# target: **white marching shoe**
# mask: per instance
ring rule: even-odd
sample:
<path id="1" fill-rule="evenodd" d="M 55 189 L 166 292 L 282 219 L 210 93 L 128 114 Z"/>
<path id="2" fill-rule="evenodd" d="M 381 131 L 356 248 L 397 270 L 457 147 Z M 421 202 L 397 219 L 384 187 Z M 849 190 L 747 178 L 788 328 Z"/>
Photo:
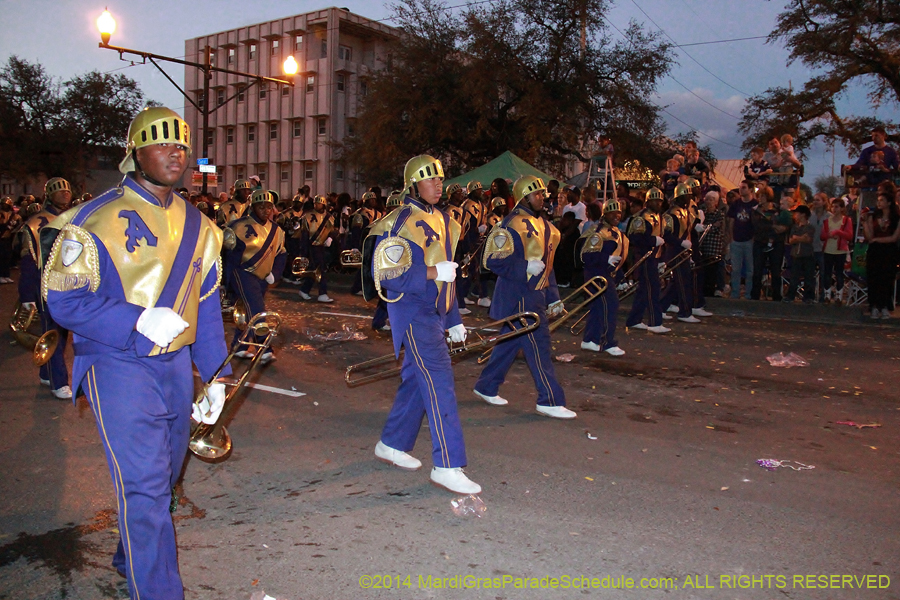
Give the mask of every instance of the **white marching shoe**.
<path id="1" fill-rule="evenodd" d="M 713 313 L 709 311 L 704 308 L 692 308 L 692 316 L 702 317 L 706 317 L 713 316 Z"/>
<path id="2" fill-rule="evenodd" d="M 485 307 L 490 307 L 491 305 L 491 299 L 486 297 L 482 298 L 479 298 L 478 303 L 477 301 L 478 306 Z"/>
<path id="3" fill-rule="evenodd" d="M 689 323 L 700 323 L 701 321 L 697 318 L 693 316 L 689 316 L 687 317 L 678 317 L 678 320 L 682 322 Z"/>
<path id="4" fill-rule="evenodd" d="M 72 392 L 70 386 L 67 385 L 52 391 L 52 395 L 58 399 L 63 399 L 63 400 L 72 398 Z"/>
<path id="5" fill-rule="evenodd" d="M 481 393 L 477 390 L 473 390 L 476 396 L 482 399 L 489 404 L 497 406 L 501 406 L 509 404 L 507 400 L 499 396 L 488 396 Z"/>
<path id="6" fill-rule="evenodd" d="M 638 323 L 634 325 L 633 325 L 627 328 L 633 329 L 637 329 L 646 330 L 650 328 L 646 325 L 647 324 L 642 323 Z"/>
<path id="7" fill-rule="evenodd" d="M 591 342 L 581 342 L 581 349 L 593 351 L 598 353 L 601 349 L 599 345 L 595 343 Z"/>
<path id="8" fill-rule="evenodd" d="M 666 310 L 665 312 L 674 313 L 678 313 L 679 309 L 678 305 L 675 304 L 671 304 Z"/>
<path id="9" fill-rule="evenodd" d="M 660 325 L 659 326 L 645 327 L 649 332 L 659 334 L 663 334 L 667 333 L 671 331 L 671 329 Z"/>
<path id="10" fill-rule="evenodd" d="M 376 444 L 375 451 L 376 457 L 384 462 L 405 470 L 414 471 L 420 469 L 422 465 L 421 461 L 405 452 L 391 448 L 380 441 Z"/>
<path id="11" fill-rule="evenodd" d="M 482 489 L 480 485 L 472 481 L 468 478 L 460 467 L 454 468 L 449 468 L 433 467 L 430 478 L 434 484 L 447 490 L 455 493 L 468 495 L 481 493 Z"/>
<path id="12" fill-rule="evenodd" d="M 318 296 L 317 301 L 323 303 L 330 303 L 335 301 L 326 294 L 322 294 Z"/>
<path id="13" fill-rule="evenodd" d="M 307 293 L 299 289 L 298 294 L 303 300 L 310 300 L 311 298 L 310 294 Z"/>
<path id="14" fill-rule="evenodd" d="M 621 356 L 625 354 L 624 350 L 617 346 L 613 346 L 604 350 L 604 351 L 612 356 L 617 356 L 615 357 Z"/>
<path id="15" fill-rule="evenodd" d="M 565 419 L 574 419 L 578 414 L 563 406 L 554 406 L 536 405 L 537 412 L 542 415 L 554 418 Z"/>

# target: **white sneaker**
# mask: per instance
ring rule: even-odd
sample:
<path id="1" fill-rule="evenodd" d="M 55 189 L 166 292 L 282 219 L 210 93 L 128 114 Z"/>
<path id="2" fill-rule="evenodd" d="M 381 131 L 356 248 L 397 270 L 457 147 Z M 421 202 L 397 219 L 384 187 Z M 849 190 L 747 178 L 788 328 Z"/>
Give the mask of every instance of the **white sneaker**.
<path id="1" fill-rule="evenodd" d="M 677 305 L 673 304 L 667 308 L 665 312 L 674 313 L 675 313 L 679 312 L 679 308 Z"/>
<path id="2" fill-rule="evenodd" d="M 574 419 L 577 415 L 577 414 L 564 406 L 552 406 L 536 405 L 536 409 L 539 414 L 553 418 L 566 419 Z"/>
<path id="3" fill-rule="evenodd" d="M 273 352 L 270 350 L 264 353 L 260 358 L 260 363 L 264 365 L 274 361 L 277 359 Z"/>
<path id="4" fill-rule="evenodd" d="M 871 315 L 870 315 L 872 319 L 879 319 L 880 317 L 880 313 L 879 309 L 873 308 L 871 311 Z"/>
<path id="5" fill-rule="evenodd" d="M 335 301 L 326 294 L 322 294 L 317 297 L 317 301 L 323 303 L 330 303 Z"/>
<path id="6" fill-rule="evenodd" d="M 658 334 L 662 334 L 667 333 L 671 331 L 671 329 L 660 325 L 661 326 L 647 327 L 647 331 Z"/>
<path id="7" fill-rule="evenodd" d="M 885 308 L 886 309 L 882 309 L 881 314 L 881 319 L 890 319 L 891 315 L 889 311 Z"/>
<path id="8" fill-rule="evenodd" d="M 363 296 L 364 294 L 362 290 L 359 291 L 354 294 L 358 296 Z"/>
<path id="9" fill-rule="evenodd" d="M 41 385 L 48 386 L 48 388 L 51 384 L 50 380 L 49 379 L 45 379 L 39 378 L 39 381 Z"/>
<path id="10" fill-rule="evenodd" d="M 478 306 L 485 307 L 490 307 L 491 305 L 491 299 L 486 297 L 482 298 L 481 298 L 477 301 Z"/>
<path id="11" fill-rule="evenodd" d="M 253 351 L 245 350 L 241 351 L 239 351 L 235 353 L 235 358 L 248 359 L 253 358 L 254 354 L 255 355 Z"/>
<path id="12" fill-rule="evenodd" d="M 662 313 L 662 315 L 661 315 L 663 320 L 672 320 L 673 318 L 672 316 L 666 313 Z"/>
<path id="13" fill-rule="evenodd" d="M 605 349 L 604 351 L 612 356 L 616 356 L 616 357 L 624 355 L 626 352 L 617 346 L 616 346 Z"/>
<path id="14" fill-rule="evenodd" d="M 719 290 L 715 290 L 714 295 L 714 297 L 722 297 L 724 296 L 723 291 Z"/>
<path id="15" fill-rule="evenodd" d="M 379 331 L 386 332 L 390 332 L 391 330 L 391 328 L 389 324 L 386 324 L 382 326 L 383 327 L 376 329 Z"/>
<path id="16" fill-rule="evenodd" d="M 468 305 L 472 305 L 475 304 L 475 301 L 470 299 L 467 297 L 465 297 L 464 300 L 464 304 Z"/>
<path id="17" fill-rule="evenodd" d="M 650 328 L 646 325 L 647 324 L 642 323 L 638 323 L 629 327 L 632 329 L 637 329 L 646 330 Z"/>
<path id="18" fill-rule="evenodd" d="M 712 316 L 714 314 L 704 308 L 693 308 L 692 311 L 692 315 L 700 317 L 707 317 Z"/>
<path id="19" fill-rule="evenodd" d="M 376 457 L 382 461 L 404 470 L 414 471 L 420 469 L 423 464 L 419 460 L 405 452 L 391 448 L 380 441 L 376 444 L 375 451 Z"/>
<path id="20" fill-rule="evenodd" d="M 581 342 L 581 349 L 593 351 L 598 353 L 601 349 L 599 345 L 595 343 L 591 342 Z"/>
<path id="21" fill-rule="evenodd" d="M 678 320 L 682 322 L 689 323 L 701 323 L 700 319 L 697 318 L 693 316 L 689 316 L 687 317 L 678 317 Z"/>
<path id="22" fill-rule="evenodd" d="M 464 315 L 466 315 L 471 314 L 471 310 L 470 310 L 467 308 L 464 307 L 459 309 L 459 314 Z"/>
<path id="23" fill-rule="evenodd" d="M 72 392 L 70 386 L 66 385 L 51 392 L 53 396 L 59 399 L 72 399 Z"/>
<path id="24" fill-rule="evenodd" d="M 477 390 L 472 390 L 475 394 L 489 404 L 497 406 L 501 406 L 509 404 L 507 400 L 499 396 L 488 396 L 481 393 Z"/>
<path id="25" fill-rule="evenodd" d="M 299 291 L 298 292 L 299 296 L 304 300 L 310 300 L 311 296 L 307 293 L 301 290 Z"/>
<path id="26" fill-rule="evenodd" d="M 447 490 L 455 493 L 468 495 L 481 493 L 482 489 L 480 485 L 472 481 L 468 478 L 460 467 L 454 468 L 447 468 L 433 467 L 430 477 L 432 483 Z"/>

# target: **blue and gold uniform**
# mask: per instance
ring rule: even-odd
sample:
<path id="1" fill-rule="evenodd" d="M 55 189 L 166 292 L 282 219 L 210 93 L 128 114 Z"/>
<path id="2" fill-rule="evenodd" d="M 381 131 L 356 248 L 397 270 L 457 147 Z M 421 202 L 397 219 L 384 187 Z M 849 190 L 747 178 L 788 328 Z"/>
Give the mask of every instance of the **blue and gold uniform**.
<path id="1" fill-rule="evenodd" d="M 55 329 L 58 333 L 58 344 L 48 363 L 41 366 L 39 372 L 41 382 L 48 385 L 55 392 L 69 386 L 69 375 L 64 356 L 68 338 L 68 330 L 58 325 L 48 310 L 41 295 L 40 272 L 45 259 L 40 242 L 40 231 L 59 215 L 60 211 L 48 201 L 41 211 L 26 220 L 20 234 L 21 253 L 20 264 L 20 276 L 18 288 L 20 302 L 36 304 L 42 327 L 42 334 Z"/>
<path id="2" fill-rule="evenodd" d="M 234 196 L 219 206 L 217 212 L 217 224 L 223 228 L 231 225 L 231 223 L 245 216 L 249 206 L 249 199 L 253 189 L 253 184 L 247 179 L 238 179 L 234 185 Z"/>
<path id="3" fill-rule="evenodd" d="M 645 208 L 629 221 L 627 232 L 630 245 L 634 248 L 634 256 L 639 259 L 652 250 L 655 250 L 637 269 L 638 284 L 631 310 L 626 321 L 626 328 L 640 326 L 645 312 L 649 312 L 648 321 L 650 327 L 662 327 L 662 310 L 660 303 L 659 259 L 663 251 L 659 244 L 664 232 L 664 218 L 651 208 Z M 661 192 L 655 188 L 648 192 L 648 203 L 652 200 L 661 203 Z M 660 197 L 650 196 L 655 192 Z"/>
<path id="4" fill-rule="evenodd" d="M 459 225 L 442 211 L 408 195 L 402 205 L 374 225 L 369 235 L 377 237 L 371 272 L 376 287 L 387 302 L 395 354 L 405 347 L 401 375 L 402 379 L 380 440 L 390 448 L 406 452 L 413 449 L 423 417 L 427 416 L 432 440 L 432 455 L 434 466 L 442 468 L 464 467 L 467 462 L 461 426 L 458 415 L 452 368 L 445 340 L 445 330 L 461 323 L 455 295 L 455 283 L 427 279 L 428 268 L 445 261 L 452 261 L 461 230 Z"/>
<path id="5" fill-rule="evenodd" d="M 235 233 L 236 245 L 226 254 L 225 267 L 232 290 L 243 302 L 247 310 L 248 321 L 258 314 L 265 311 L 264 297 L 269 285 L 283 272 L 286 255 L 284 231 L 270 219 L 261 217 L 255 208 L 260 205 L 268 205 L 274 210 L 274 198 L 270 192 L 256 190 L 251 197 L 250 214 L 232 223 L 230 227 Z M 240 330 L 235 330 L 234 341 L 240 337 Z"/>
<path id="6" fill-rule="evenodd" d="M 691 245 L 691 235 L 694 218 L 686 206 L 689 198 L 679 193 L 688 191 L 685 185 L 679 184 L 676 188 L 675 203 L 663 217 L 665 224 L 663 237 L 665 241 L 664 260 L 667 264 L 678 259 L 682 252 L 691 253 L 690 248 L 686 249 L 685 245 Z M 673 270 L 672 278 L 664 292 L 660 301 L 660 306 L 664 309 L 670 305 L 678 304 L 678 319 L 689 319 L 692 315 L 694 286 L 692 269 L 690 260 L 686 260 Z"/>
<path id="7" fill-rule="evenodd" d="M 132 599 L 183 599 L 183 588 L 178 570 L 174 527 L 169 510 L 172 488 L 179 476 L 188 447 L 194 388 L 192 362 L 204 380 L 209 380 L 227 356 L 218 291 L 222 232 L 215 224 L 165 184 L 156 184 L 160 198 L 138 184 L 136 172 L 149 181 L 148 169 L 136 163 L 140 150 L 159 143 L 169 165 L 185 165 L 190 146 L 189 130 L 177 114 L 166 108 L 149 108 L 139 113 L 129 129 L 129 152 L 119 169 L 128 174 L 118 187 L 61 215 L 52 225 L 60 229 L 42 276 L 42 293 L 58 322 L 72 331 L 74 339 L 73 387 L 83 390 L 93 410 L 116 492 L 120 542 L 112 564 L 127 577 Z M 163 348 L 137 330 L 151 331 L 143 319 L 148 312 L 163 313 L 170 324 L 177 314 L 186 324 L 186 328 L 155 329 L 154 340 L 171 339 Z M 158 177 L 173 177 L 157 160 L 148 167 Z M 144 156 L 158 156 L 151 147 Z M 231 373 L 227 364 L 223 376 Z"/>
<path id="8" fill-rule="evenodd" d="M 552 268 L 555 252 L 560 240 L 560 232 L 523 199 L 527 194 L 516 193 L 523 178 L 513 186 L 518 205 L 487 235 L 482 264 L 498 276 L 489 313 L 493 319 L 502 319 L 524 311 L 536 312 L 541 319 L 537 330 L 498 343 L 493 349 L 489 361 L 475 385 L 475 392 L 483 398 L 499 398 L 493 404 L 506 404 L 497 395 L 500 387 L 518 352 L 522 349 L 538 392 L 538 411 L 543 407 L 566 407 L 565 395 L 556 378 L 550 354 L 550 334 L 547 316 L 547 307 L 559 301 L 559 294 Z M 528 269 L 529 261 L 542 261 L 545 266 L 539 274 L 529 274 Z M 547 189 L 540 180 L 532 177 L 538 191 Z"/>
<path id="9" fill-rule="evenodd" d="M 616 278 L 620 275 L 622 266 L 628 254 L 629 244 L 628 238 L 615 226 L 601 220 L 598 224 L 587 229 L 582 236 L 583 245 L 581 251 L 581 257 L 584 264 L 584 275 L 585 281 L 597 276 L 603 276 L 608 282 L 607 290 L 591 303 L 582 342 L 596 344 L 602 351 L 618 347 L 615 332 L 619 301 L 616 289 Z M 615 211 L 621 212 L 618 201 L 611 200 L 604 209 L 604 213 Z M 610 262 L 611 256 L 620 258 L 614 267 Z"/>
<path id="10" fill-rule="evenodd" d="M 334 219 L 327 211 L 327 199 L 321 195 L 317 195 L 314 201 L 315 210 L 307 213 L 302 217 L 301 226 L 301 253 L 309 259 L 309 269 L 318 270 L 321 275 L 319 282 L 319 300 L 325 302 L 332 302 L 327 295 L 327 248 L 331 246 L 332 240 L 337 234 L 334 225 Z M 306 299 L 314 283 L 313 278 L 306 278 L 300 288 L 300 296 Z M 323 211 L 319 212 L 320 207 Z"/>

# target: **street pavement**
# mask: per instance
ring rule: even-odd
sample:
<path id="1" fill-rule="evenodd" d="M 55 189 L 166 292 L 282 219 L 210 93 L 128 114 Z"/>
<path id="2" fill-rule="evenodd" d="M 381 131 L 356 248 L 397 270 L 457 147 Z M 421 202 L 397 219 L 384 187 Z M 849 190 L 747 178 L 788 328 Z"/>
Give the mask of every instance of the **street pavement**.
<path id="1" fill-rule="evenodd" d="M 810 321 L 801 304 L 778 308 L 778 314 L 755 314 L 751 303 L 716 302 L 717 315 L 694 325 L 670 321 L 673 331 L 665 336 L 620 329 L 621 359 L 585 352 L 566 330 L 554 334 L 553 356 L 574 355 L 574 359 L 553 364 L 578 419 L 564 422 L 536 415 L 534 385 L 523 360 L 516 361 L 501 391 L 509 406 L 489 406 L 471 394 L 479 369 L 474 356 L 455 362 L 456 391 L 469 457 L 468 475 L 482 486 L 486 511 L 481 518 L 456 516 L 450 506 L 455 496 L 428 483 L 430 439 L 426 423 L 413 453 L 426 465 L 420 472 L 405 472 L 376 461 L 373 451 L 400 379 L 392 378 L 349 389 L 343 379 L 345 366 L 391 352 L 389 335 L 369 330 L 372 306 L 346 293 L 347 278 L 338 281 L 333 305 L 300 301 L 291 286 L 271 290 L 269 304 L 286 318 L 275 347 L 279 359 L 253 375 L 254 382 L 274 389 L 247 388 L 229 428 L 236 449 L 228 460 L 212 465 L 190 457 L 185 468 L 181 502 L 174 516 L 187 599 L 247 599 L 264 593 L 279 600 L 316 599 L 521 598 L 900 599 L 900 519 L 898 515 L 899 331 L 893 324 L 827 316 Z M 82 397 L 76 404 L 56 400 L 39 384 L 28 355 L 6 332 L 0 347 L 0 469 L 0 599 L 61 599 L 128 598 L 125 583 L 109 565 L 118 535 L 113 491 L 91 410 Z M 775 352 L 795 352 L 810 362 L 808 367 L 774 368 L 765 359 Z M 310 336 L 344 330 L 364 333 L 366 340 L 322 341 Z M 765 470 L 756 461 L 767 457 L 815 468 Z M 11 315 L 16 286 L 0 286 L 0 314 Z M 486 309 L 474 307 L 466 325 L 486 324 Z"/>

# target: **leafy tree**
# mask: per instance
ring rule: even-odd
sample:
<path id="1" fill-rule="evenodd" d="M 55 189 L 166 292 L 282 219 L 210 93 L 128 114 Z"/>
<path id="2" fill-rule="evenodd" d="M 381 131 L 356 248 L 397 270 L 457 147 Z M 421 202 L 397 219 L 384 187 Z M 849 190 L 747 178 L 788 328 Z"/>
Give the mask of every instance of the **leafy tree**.
<path id="1" fill-rule="evenodd" d="M 403 0 L 392 7 L 403 32 L 392 49 L 393 59 L 388 68 L 373 75 L 355 136 L 344 143 L 344 159 L 358 166 L 363 177 L 373 181 L 392 182 L 408 158 L 425 151 L 446 158 L 449 175 L 476 167 L 509 150 L 553 173 L 561 173 L 568 160 L 587 160 L 598 150 L 602 136 L 615 140 L 617 162 L 636 158 L 649 165 L 658 161 L 649 141 L 663 134 L 664 125 L 650 97 L 672 64 L 670 47 L 633 21 L 623 33 L 625 40 L 614 41 L 604 18 L 610 7 L 608 0 L 508 0 L 471 4 L 455 14 L 442 0 Z"/>
<path id="2" fill-rule="evenodd" d="M 769 36 L 769 43 L 784 41 L 790 52 L 789 63 L 798 61 L 817 73 L 798 90 L 782 87 L 775 87 L 749 99 L 738 127 L 746 136 L 742 147 L 749 149 L 758 144 L 764 147 L 766 140 L 788 132 L 794 136 L 795 148 L 804 150 L 819 136 L 828 141 L 839 141 L 852 153 L 858 152 L 862 144 L 870 140 L 869 134 L 876 120 L 869 116 L 840 115 L 836 103 L 845 96 L 850 83 L 867 86 L 869 99 L 874 106 L 900 103 L 900 2 L 884 0 L 791 0 L 785 11 L 779 15 L 776 27 Z M 886 128 L 898 128 L 898 123 L 885 123 Z M 900 140 L 896 134 L 889 139 Z"/>
<path id="3" fill-rule="evenodd" d="M 837 197 L 842 183 L 842 179 L 835 176 L 827 175 L 820 175 L 814 179 L 813 183 L 816 191 L 819 192 L 823 192 L 830 197 Z"/>

